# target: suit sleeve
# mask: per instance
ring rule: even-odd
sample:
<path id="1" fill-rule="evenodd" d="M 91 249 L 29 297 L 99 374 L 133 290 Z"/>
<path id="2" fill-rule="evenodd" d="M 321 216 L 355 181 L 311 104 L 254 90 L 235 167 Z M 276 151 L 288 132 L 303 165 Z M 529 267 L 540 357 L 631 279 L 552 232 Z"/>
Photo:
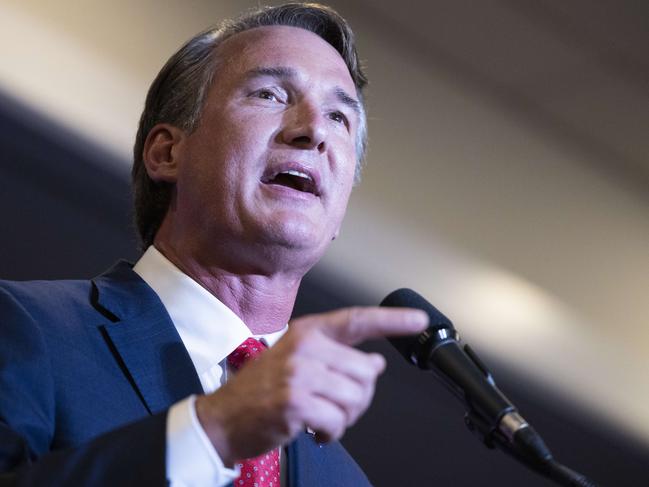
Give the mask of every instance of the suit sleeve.
<path id="1" fill-rule="evenodd" d="M 49 354 L 39 328 L 27 310 L 10 294 L 0 288 L 0 487 L 29 486 L 143 486 L 166 485 L 165 462 L 166 412 L 151 416 L 110 432 L 72 449 L 50 451 L 56 424 L 56 393 L 53 382 Z"/>
<path id="2" fill-rule="evenodd" d="M 30 458 L 25 439 L 20 437 L 4 423 L 0 430 L 0 442 L 8 445 L 16 451 L 21 450 L 28 455 L 20 457 L 14 455 L 11 459 L 13 469 L 0 474 L 0 487 L 46 486 L 51 487 L 94 486 L 118 486 L 133 487 L 166 485 L 165 466 L 165 434 L 166 414 L 159 414 L 131 424 L 101 436 L 78 448 L 50 452 L 38 458 Z M 8 463 L 2 448 L 3 462 Z"/>

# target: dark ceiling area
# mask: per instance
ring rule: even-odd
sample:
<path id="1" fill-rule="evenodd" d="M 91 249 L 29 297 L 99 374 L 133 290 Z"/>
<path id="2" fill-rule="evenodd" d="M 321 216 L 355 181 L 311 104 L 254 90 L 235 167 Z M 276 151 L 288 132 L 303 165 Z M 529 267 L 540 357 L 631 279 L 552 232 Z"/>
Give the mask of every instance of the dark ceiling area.
<path id="1" fill-rule="evenodd" d="M 443 71 L 450 80 L 493 101 L 541 133 L 581 155 L 605 175 L 649 201 L 649 102 L 649 3 L 635 0 L 578 1 L 564 2 L 557 0 L 491 0 L 480 2 L 465 0 L 403 1 L 397 9 L 391 2 L 359 0 L 339 7 L 364 18 L 383 31 L 390 33 L 390 39 L 418 65 Z"/>

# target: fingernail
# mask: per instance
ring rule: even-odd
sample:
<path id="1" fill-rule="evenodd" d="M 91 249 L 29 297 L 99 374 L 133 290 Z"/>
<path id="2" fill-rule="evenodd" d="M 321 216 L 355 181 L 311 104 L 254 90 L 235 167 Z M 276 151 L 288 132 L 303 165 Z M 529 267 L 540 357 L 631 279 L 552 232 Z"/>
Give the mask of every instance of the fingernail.
<path id="1" fill-rule="evenodd" d="M 373 353 L 375 354 L 372 354 L 372 358 L 375 363 L 376 368 L 380 373 L 384 370 L 386 366 L 386 362 L 385 358 L 381 355 L 377 353 Z"/>
<path id="2" fill-rule="evenodd" d="M 415 325 L 419 325 L 423 328 L 429 325 L 429 317 L 427 313 L 421 310 L 412 310 L 414 311 L 413 316 L 415 316 Z"/>

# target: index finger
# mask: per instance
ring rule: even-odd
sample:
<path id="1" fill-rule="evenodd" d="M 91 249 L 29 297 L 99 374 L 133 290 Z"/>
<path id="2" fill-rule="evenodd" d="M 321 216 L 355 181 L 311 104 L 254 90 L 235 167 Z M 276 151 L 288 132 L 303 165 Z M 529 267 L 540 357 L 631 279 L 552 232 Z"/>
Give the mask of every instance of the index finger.
<path id="1" fill-rule="evenodd" d="M 427 314 L 421 310 L 410 308 L 364 307 L 351 307 L 317 315 L 306 316 L 302 318 L 307 326 L 312 326 L 320 330 L 326 335 L 339 342 L 349 345 L 355 345 L 367 339 L 394 336 L 415 334 L 424 331 L 428 325 L 429 319 Z"/>

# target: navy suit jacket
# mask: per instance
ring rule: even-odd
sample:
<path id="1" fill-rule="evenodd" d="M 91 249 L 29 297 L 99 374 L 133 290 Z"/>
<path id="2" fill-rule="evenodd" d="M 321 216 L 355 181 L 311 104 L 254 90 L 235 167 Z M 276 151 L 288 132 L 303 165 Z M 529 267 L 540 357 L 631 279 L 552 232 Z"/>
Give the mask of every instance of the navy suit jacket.
<path id="1" fill-rule="evenodd" d="M 129 264 L 122 262 L 92 281 L 0 282 L 0 473 L 0 486 L 28 485 L 67 486 L 94 485 L 147 486 L 166 485 L 165 449 L 166 441 L 166 412 L 171 405 L 191 394 L 203 392 L 192 362 L 168 314 L 152 289 L 133 272 Z M 369 486 L 364 474 L 339 443 L 318 446 L 310 435 L 303 434 L 287 447 L 288 486 Z"/>

